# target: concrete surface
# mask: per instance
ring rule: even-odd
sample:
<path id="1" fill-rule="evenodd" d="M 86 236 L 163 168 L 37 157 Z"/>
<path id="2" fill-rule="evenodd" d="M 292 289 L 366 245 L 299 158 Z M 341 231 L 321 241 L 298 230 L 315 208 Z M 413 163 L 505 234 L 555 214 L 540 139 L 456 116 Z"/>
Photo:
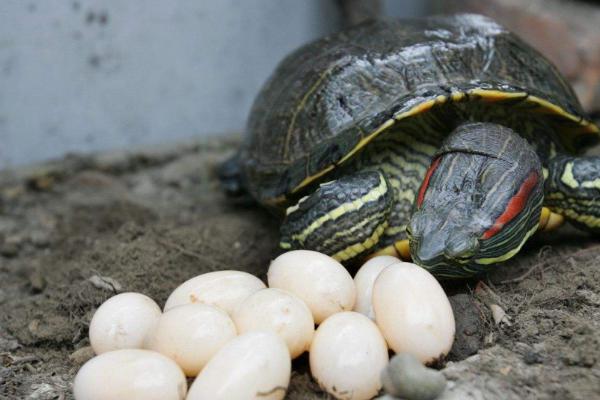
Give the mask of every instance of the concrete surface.
<path id="1" fill-rule="evenodd" d="M 1 0 L 0 12 L 0 169 L 60 156 L 67 152 L 86 152 L 164 142 L 194 135 L 211 135 L 241 130 L 254 96 L 277 62 L 288 52 L 308 40 L 337 30 L 341 24 L 337 3 L 332 0 L 244 0 L 175 0 L 169 1 L 147 0 Z M 387 0 L 383 8 L 388 15 L 413 15 L 421 13 L 423 3 L 417 0 L 399 1 Z"/>

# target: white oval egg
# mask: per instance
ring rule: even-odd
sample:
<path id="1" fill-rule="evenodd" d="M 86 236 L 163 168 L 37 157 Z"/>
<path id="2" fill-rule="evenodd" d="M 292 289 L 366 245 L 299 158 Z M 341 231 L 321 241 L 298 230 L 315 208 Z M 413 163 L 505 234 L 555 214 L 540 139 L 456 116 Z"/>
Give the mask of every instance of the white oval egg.
<path id="1" fill-rule="evenodd" d="M 276 333 L 269 331 L 252 331 L 239 336 L 223 347 L 209 362 L 195 380 L 189 390 L 187 400 L 246 400 L 250 399 L 279 400 L 284 398 L 291 377 L 291 361 L 288 349 L 284 341 Z"/>
<path id="2" fill-rule="evenodd" d="M 455 322 L 451 306 L 444 291 L 436 279 L 426 270 L 412 263 L 402 263 L 389 266 L 381 272 L 374 283 L 372 299 L 377 324 L 391 349 L 397 353 L 405 352 L 414 355 L 423 363 L 429 363 L 448 353 L 453 343 L 455 331 Z"/>
<path id="3" fill-rule="evenodd" d="M 338 399 L 351 400 L 370 399 L 376 395 L 382 387 L 380 373 L 386 366 L 389 360 L 387 346 L 383 337 L 374 322 L 364 315 L 356 312 L 344 312 L 333 315 L 324 321 L 317 329 L 310 350 L 310 367 L 312 375 L 323 389 Z"/>
<path id="4" fill-rule="evenodd" d="M 232 317 L 240 334 L 256 330 L 270 330 L 276 333 L 286 342 L 292 359 L 297 357 L 309 349 L 314 333 L 314 322 L 312 314 L 307 305 L 296 296 L 286 291 L 274 288 L 268 288 L 256 292 L 248 297 L 238 308 Z"/>
<path id="5" fill-rule="evenodd" d="M 356 289 L 356 302 L 354 306 L 354 311 L 361 313 L 374 320 L 374 314 L 372 306 L 372 290 L 375 280 L 381 271 L 392 264 L 401 263 L 401 260 L 392 256 L 377 256 L 367 261 L 357 272 L 354 278 Z"/>
<path id="6" fill-rule="evenodd" d="M 196 376 L 217 351 L 221 349 L 226 343 L 236 337 L 237 333 L 234 323 L 226 312 L 216 307 L 203 304 L 197 303 L 179 306 L 171 309 L 162 315 L 149 338 L 147 348 L 159 352 L 172 359 L 179 365 L 186 375 L 191 377 Z"/>
<path id="7" fill-rule="evenodd" d="M 186 379 L 184 374 L 174 361 L 160 354 L 149 350 L 133 349 L 124 349 L 104 353 L 91 359 L 83 365 L 76 375 L 73 385 L 74 396 L 76 400 L 119 400 L 128 399 L 161 400 L 181 400 L 185 398 L 187 387 Z"/>
<path id="8" fill-rule="evenodd" d="M 139 293 L 128 292 L 114 296 L 105 301 L 95 312 L 89 325 L 89 337 L 92 348 L 97 355 L 111 350 L 142 348 L 146 337 L 160 317 L 161 313 L 160 307 L 149 297 Z"/>
<path id="9" fill-rule="evenodd" d="M 318 252 L 306 250 L 297 250 L 284 253 L 271 262 L 268 272 L 268 286 L 289 291 L 304 301 L 312 312 L 314 320 L 318 324 L 334 313 L 351 310 L 355 304 L 356 292 L 354 282 L 348 272 L 339 262 L 328 256 Z"/>
<path id="10" fill-rule="evenodd" d="M 251 294 L 266 287 L 260 279 L 253 275 L 243 271 L 225 270 L 206 273 L 190 279 L 183 283 L 172 292 L 165 304 L 164 311 L 183 304 L 196 303 L 202 303 L 219 307 L 225 311 L 231 316 L 238 305 L 243 301 Z"/>

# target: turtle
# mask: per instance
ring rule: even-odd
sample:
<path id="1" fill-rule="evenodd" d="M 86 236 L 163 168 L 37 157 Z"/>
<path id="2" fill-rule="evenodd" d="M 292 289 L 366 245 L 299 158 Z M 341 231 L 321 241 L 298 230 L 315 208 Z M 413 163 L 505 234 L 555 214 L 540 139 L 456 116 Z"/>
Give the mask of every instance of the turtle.
<path id="1" fill-rule="evenodd" d="M 599 141 L 599 127 L 587 117 L 570 85 L 549 60 L 494 20 L 477 14 L 459 14 L 415 19 L 382 19 L 369 21 L 304 45 L 283 59 L 258 94 L 250 110 L 245 136 L 236 155 L 221 166 L 221 179 L 228 192 L 247 192 L 259 203 L 281 215 L 281 250 L 306 249 L 322 252 L 345 264 L 384 253 L 411 260 L 440 278 L 462 278 L 482 274 L 514 256 L 536 231 L 557 228 L 565 219 L 596 236 L 600 231 L 600 156 L 584 155 L 584 151 Z"/>

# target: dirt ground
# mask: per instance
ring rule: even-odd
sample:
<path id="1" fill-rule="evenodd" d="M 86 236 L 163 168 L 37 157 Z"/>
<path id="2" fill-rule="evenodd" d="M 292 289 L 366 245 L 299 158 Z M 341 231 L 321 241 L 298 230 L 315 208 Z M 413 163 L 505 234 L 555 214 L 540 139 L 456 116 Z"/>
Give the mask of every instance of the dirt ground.
<path id="1" fill-rule="evenodd" d="M 70 384 L 77 370 L 91 356 L 87 334 L 88 323 L 96 307 L 116 292 L 140 291 L 163 303 L 170 292 L 184 280 L 204 272 L 222 269 L 239 269 L 248 271 L 264 279 L 269 262 L 277 253 L 277 220 L 246 201 L 229 202 L 220 192 L 213 168 L 234 149 L 235 139 L 216 141 L 196 141 L 159 149 L 143 149 L 133 153 L 116 152 L 90 156 L 71 156 L 59 161 L 0 174 L 0 399 L 72 399 Z M 477 281 L 446 284 L 456 316 L 458 328 L 456 343 L 443 370 L 449 381 L 442 399 L 600 399 L 600 241 L 568 228 L 533 239 L 517 257 L 501 266 L 478 286 Z M 306 355 L 294 362 L 294 372 L 287 399 L 328 399 L 309 376 Z M 501 323 L 495 323 L 489 305 L 498 304 L 508 315 Z"/>

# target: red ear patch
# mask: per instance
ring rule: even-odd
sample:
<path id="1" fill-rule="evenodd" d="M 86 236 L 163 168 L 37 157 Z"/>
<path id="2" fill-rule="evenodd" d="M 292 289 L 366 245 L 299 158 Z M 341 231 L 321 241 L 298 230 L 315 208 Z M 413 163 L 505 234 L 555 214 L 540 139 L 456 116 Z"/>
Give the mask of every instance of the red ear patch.
<path id="1" fill-rule="evenodd" d="M 493 225 L 483 234 L 482 239 L 488 239 L 497 234 L 500 230 L 523 210 L 532 191 L 537 183 L 539 178 L 537 172 L 531 172 L 522 184 L 516 194 L 510 199 L 504 212 L 498 217 Z"/>
<path id="2" fill-rule="evenodd" d="M 434 172 L 440 163 L 441 157 L 439 157 L 434 160 L 429 168 L 426 173 L 418 194 L 417 201 L 417 206 L 420 207 L 424 199 L 425 194 L 429 185 L 429 182 Z"/>

